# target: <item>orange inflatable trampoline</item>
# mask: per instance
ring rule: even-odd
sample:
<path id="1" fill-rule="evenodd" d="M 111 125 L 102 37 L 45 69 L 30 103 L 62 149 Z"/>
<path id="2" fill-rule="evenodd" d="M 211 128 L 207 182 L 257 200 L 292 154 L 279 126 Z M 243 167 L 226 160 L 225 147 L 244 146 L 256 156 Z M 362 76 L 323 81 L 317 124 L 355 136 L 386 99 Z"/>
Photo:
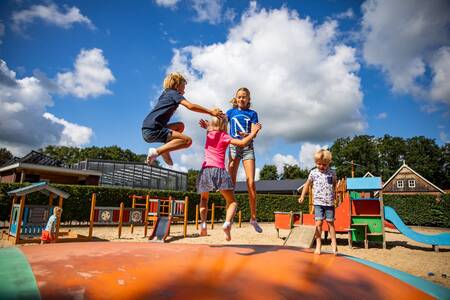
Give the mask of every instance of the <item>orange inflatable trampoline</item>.
<path id="1" fill-rule="evenodd" d="M 241 299 L 427 299 L 447 297 L 449 290 L 404 273 L 376 265 L 350 257 L 330 254 L 314 255 L 311 251 L 293 247 L 241 245 L 232 246 L 111 242 L 94 242 L 90 243 L 67 243 L 0 249 L 1 277 L 0 294 L 7 298 L 24 299 Z"/>

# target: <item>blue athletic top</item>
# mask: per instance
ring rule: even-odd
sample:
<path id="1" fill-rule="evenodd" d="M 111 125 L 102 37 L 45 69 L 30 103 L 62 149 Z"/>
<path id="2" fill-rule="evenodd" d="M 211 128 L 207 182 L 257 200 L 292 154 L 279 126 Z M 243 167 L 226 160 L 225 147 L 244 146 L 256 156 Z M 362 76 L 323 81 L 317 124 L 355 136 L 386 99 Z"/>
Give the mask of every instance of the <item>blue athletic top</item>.
<path id="1" fill-rule="evenodd" d="M 228 118 L 230 126 L 229 130 L 230 134 L 233 138 L 241 139 L 244 138 L 239 135 L 239 132 L 244 132 L 251 133 L 251 124 L 258 123 L 258 117 L 257 113 L 253 110 L 247 109 L 242 110 L 237 108 L 232 108 L 226 112 Z"/>
<path id="2" fill-rule="evenodd" d="M 178 107 L 180 103 L 184 98 L 179 92 L 173 89 L 165 89 L 159 98 L 157 103 L 150 113 L 146 117 L 143 122 L 142 128 L 155 129 L 160 129 L 166 127 L 170 119 Z"/>

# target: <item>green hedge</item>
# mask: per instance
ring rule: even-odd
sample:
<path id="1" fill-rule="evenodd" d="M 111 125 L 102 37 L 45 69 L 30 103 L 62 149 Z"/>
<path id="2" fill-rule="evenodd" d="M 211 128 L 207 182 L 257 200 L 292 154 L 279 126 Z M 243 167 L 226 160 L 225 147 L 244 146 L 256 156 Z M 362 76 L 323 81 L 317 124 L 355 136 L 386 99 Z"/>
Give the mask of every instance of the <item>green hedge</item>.
<path id="1" fill-rule="evenodd" d="M 70 198 L 64 201 L 62 221 L 76 221 L 85 222 L 89 220 L 91 195 L 95 192 L 97 196 L 97 206 L 118 206 L 123 201 L 126 207 L 131 207 L 130 195 L 145 195 L 170 196 L 177 199 L 184 199 L 185 195 L 189 197 L 189 220 L 193 221 L 195 217 L 195 205 L 199 203 L 199 197 L 198 193 L 155 190 L 114 188 L 110 187 L 63 185 L 53 185 L 54 186 L 70 194 Z M 404 196 L 394 195 L 384 195 L 385 204 L 393 207 L 407 225 L 430 226 L 450 228 L 450 195 L 446 194 L 437 202 L 435 196 L 427 195 Z M 309 205 L 306 201 L 301 206 L 297 201 L 298 196 L 288 195 L 258 194 L 257 199 L 257 212 L 259 221 L 274 222 L 274 211 L 302 211 L 306 214 Z M 24 186 L 19 184 L 0 184 L 0 220 L 9 220 L 11 205 L 11 197 L 7 196 L 6 192 Z M 247 194 L 236 194 L 243 221 L 248 221 L 250 217 L 248 198 Z M 34 193 L 29 196 L 28 204 L 48 204 L 48 197 L 40 193 Z M 209 207 L 213 201 L 217 205 L 224 205 L 224 201 L 219 193 L 210 193 Z M 218 209 L 215 214 L 217 219 L 223 218 L 225 213 L 224 209 Z"/>

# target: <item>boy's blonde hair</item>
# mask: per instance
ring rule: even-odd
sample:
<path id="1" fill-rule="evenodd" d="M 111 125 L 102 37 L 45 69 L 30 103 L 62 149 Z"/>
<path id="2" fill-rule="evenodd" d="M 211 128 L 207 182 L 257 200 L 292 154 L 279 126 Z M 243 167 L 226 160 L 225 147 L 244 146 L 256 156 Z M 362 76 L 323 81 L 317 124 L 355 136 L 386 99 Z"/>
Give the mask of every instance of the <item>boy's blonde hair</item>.
<path id="1" fill-rule="evenodd" d="M 53 214 L 55 214 L 55 215 L 59 213 L 62 213 L 63 209 L 61 207 L 57 206 L 56 205 L 53 209 Z"/>
<path id="2" fill-rule="evenodd" d="M 236 96 L 239 91 L 244 91 L 247 95 L 249 100 L 247 105 L 246 109 L 250 108 L 251 104 L 250 102 L 251 98 L 249 89 L 245 87 L 240 87 L 236 92 L 235 94 Z M 238 106 L 236 97 L 233 97 L 230 101 L 231 105 L 232 103 L 233 108 L 237 108 Z"/>
<path id="3" fill-rule="evenodd" d="M 316 151 L 314 155 L 314 159 L 316 162 L 319 161 L 329 164 L 330 163 L 332 159 L 332 155 L 330 151 L 325 149 L 321 149 L 317 151 Z"/>
<path id="4" fill-rule="evenodd" d="M 187 84 L 187 80 L 185 79 L 181 73 L 177 72 L 171 72 L 173 73 L 169 73 L 164 80 L 163 84 L 163 88 L 166 89 L 176 89 L 179 85 L 183 84 Z"/>
<path id="5" fill-rule="evenodd" d="M 210 130 L 214 130 L 223 131 L 227 132 L 227 126 L 228 120 L 226 116 L 224 116 L 221 118 L 220 118 L 213 116 L 210 121 Z"/>

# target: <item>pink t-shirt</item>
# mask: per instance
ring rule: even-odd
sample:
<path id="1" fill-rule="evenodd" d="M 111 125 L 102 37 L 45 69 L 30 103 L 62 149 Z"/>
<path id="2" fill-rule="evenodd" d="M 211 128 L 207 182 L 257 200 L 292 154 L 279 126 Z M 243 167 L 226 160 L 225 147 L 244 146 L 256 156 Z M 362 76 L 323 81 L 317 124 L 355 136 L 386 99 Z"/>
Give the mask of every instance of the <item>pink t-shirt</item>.
<path id="1" fill-rule="evenodd" d="M 226 150 L 232 138 L 224 131 L 208 131 L 205 146 L 205 152 L 204 161 L 201 168 L 210 167 L 215 167 L 225 169 L 225 156 Z"/>

